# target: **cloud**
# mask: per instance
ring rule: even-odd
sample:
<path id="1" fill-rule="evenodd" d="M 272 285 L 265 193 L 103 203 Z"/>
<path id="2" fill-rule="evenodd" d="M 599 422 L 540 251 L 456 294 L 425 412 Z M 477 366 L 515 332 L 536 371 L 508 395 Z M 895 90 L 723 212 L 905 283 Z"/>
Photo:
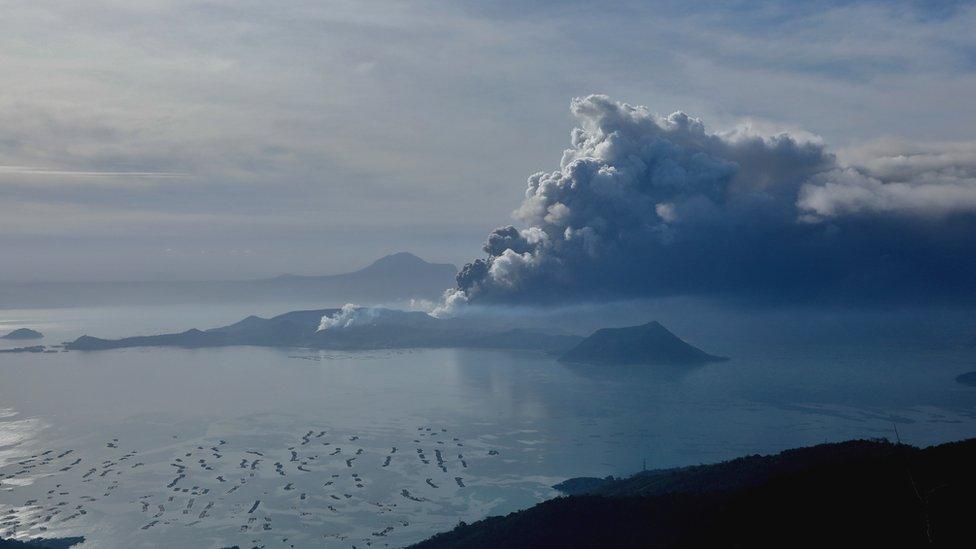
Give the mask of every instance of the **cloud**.
<path id="1" fill-rule="evenodd" d="M 15 228 L 32 246 L 0 234 L 0 255 L 19 259 L 0 273 L 4 279 L 16 268 L 27 279 L 44 270 L 115 280 L 121 268 L 132 278 L 271 276 L 280 270 L 337 271 L 405 247 L 456 263 L 469 258 L 486 231 L 507 218 L 521 181 L 564 143 L 565 102 L 571 95 L 597 89 L 618 97 L 653 98 L 655 108 L 669 113 L 679 106 L 707 119 L 711 128 L 730 128 L 746 119 L 766 134 L 801 127 L 845 146 L 884 134 L 907 140 L 972 138 L 976 112 L 971 106 L 976 77 L 976 5 L 964 4 L 933 17 L 931 4 L 911 1 L 801 3 L 775 0 L 724 10 L 688 2 L 615 2 L 596 10 L 562 3 L 335 1 L 230 2 L 93 0 L 86 2 L 6 2 L 0 24 L 0 79 L 4 92 L 0 115 L 0 165 L 42 167 L 65 174 L 0 173 L 0 202 L 67 204 L 133 219 L 109 236 L 86 216 L 21 216 Z M 276 259 L 236 263 L 202 261 L 175 268 L 131 259 L 130 252 L 204 238 L 212 248 L 241 248 L 259 238 Z M 182 222 L 180 214 L 235 215 L 241 220 L 236 235 L 225 236 L 221 225 Z M 300 231 L 271 219 L 283 215 L 316 216 L 323 222 Z M 675 203 L 674 221 L 659 230 L 662 239 L 672 238 L 693 205 Z M 147 211 L 173 215 L 163 231 L 176 241 L 156 242 L 157 217 L 134 218 Z M 553 204 L 549 222 L 559 224 L 578 212 Z M 192 177 L 118 176 L 117 172 L 188 174 Z M 77 261 L 62 251 L 69 245 L 81 257 L 98 255 L 104 261 Z M 62 227 L 60 244 L 51 239 L 54 224 Z"/>
<path id="2" fill-rule="evenodd" d="M 911 182 L 886 182 L 851 168 L 836 170 L 813 178 L 811 183 L 803 186 L 798 201 L 799 208 L 807 213 L 802 216 L 802 220 L 815 221 L 845 215 L 864 213 L 898 213 L 908 215 L 941 216 L 976 211 L 976 178 L 968 179 L 951 178 L 947 181 L 930 181 L 939 178 L 937 174 L 926 172 L 914 175 Z"/>
<path id="3" fill-rule="evenodd" d="M 335 328 L 344 328 L 351 327 L 363 322 L 368 322 L 373 315 L 372 309 L 368 308 L 363 308 L 355 304 L 350 303 L 343 305 L 339 311 L 331 315 L 324 315 L 321 319 L 320 324 L 317 331 L 323 331 Z"/>
<path id="4" fill-rule="evenodd" d="M 838 155 L 845 164 L 856 166 L 873 176 L 888 182 L 894 181 L 907 182 L 921 179 L 927 181 L 940 180 L 944 181 L 976 179 L 976 141 L 926 143 L 880 140 L 843 151 Z"/>
<path id="5" fill-rule="evenodd" d="M 798 206 L 806 212 L 804 219 L 817 220 L 844 215 L 871 213 L 887 213 L 914 216 L 936 217 L 976 211 L 976 142 L 918 144 L 884 141 L 879 141 L 844 152 L 841 157 L 850 167 L 835 170 L 815 177 L 801 189 Z"/>
<path id="6" fill-rule="evenodd" d="M 0 175 L 12 174 L 25 175 L 50 176 L 57 177 L 65 176 L 107 178 L 169 178 L 188 177 L 188 174 L 172 172 L 136 172 L 114 171 L 84 171 L 22 166 L 14 166 L 0 165 Z"/>
<path id="7" fill-rule="evenodd" d="M 362 307 L 356 304 L 348 303 L 331 315 L 326 315 L 322 317 L 317 331 L 321 332 L 332 330 L 381 326 L 386 325 L 394 325 L 399 328 L 430 327 L 437 325 L 438 321 L 424 311 L 391 309 L 382 307 Z"/>
<path id="8" fill-rule="evenodd" d="M 491 232 L 483 249 L 487 256 L 462 267 L 457 288 L 447 293 L 445 309 L 460 303 L 545 302 L 682 294 L 734 295 L 778 299 L 818 299 L 825 296 L 848 299 L 884 299 L 906 289 L 910 300 L 925 293 L 925 286 L 947 270 L 976 274 L 971 252 L 976 249 L 976 187 L 969 178 L 968 150 L 958 147 L 953 155 L 929 151 L 902 162 L 863 156 L 865 167 L 844 166 L 819 139 L 802 139 L 783 133 L 766 137 L 746 130 L 710 134 L 701 120 L 681 112 L 659 117 L 644 107 L 620 103 L 600 94 L 572 100 L 571 111 L 579 122 L 556 170 L 531 175 L 522 204 L 513 214 L 522 227 L 506 226 Z M 956 215 L 958 219 L 932 222 L 931 214 Z M 976 282 L 960 283 L 952 291 L 970 289 Z"/>

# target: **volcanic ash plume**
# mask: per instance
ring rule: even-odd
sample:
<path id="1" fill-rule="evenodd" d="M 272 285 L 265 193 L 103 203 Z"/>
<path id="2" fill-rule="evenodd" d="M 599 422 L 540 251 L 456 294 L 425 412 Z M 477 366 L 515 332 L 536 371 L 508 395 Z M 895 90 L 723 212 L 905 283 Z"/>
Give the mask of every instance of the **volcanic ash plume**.
<path id="1" fill-rule="evenodd" d="M 745 130 L 709 134 L 701 121 L 678 111 L 666 117 L 598 95 L 573 100 L 570 108 L 579 122 L 557 170 L 531 175 L 522 204 L 513 215 L 521 225 L 498 228 L 489 235 L 483 249 L 487 256 L 465 265 L 457 277 L 457 287 L 447 292 L 441 312 L 463 303 L 544 302 L 682 294 L 813 295 L 838 291 L 858 293 L 862 284 L 877 292 L 917 287 L 926 261 L 946 262 L 971 274 L 976 273 L 973 259 L 950 258 L 939 246 L 974 245 L 973 212 L 976 208 L 976 179 L 971 172 L 959 179 L 959 170 L 903 169 L 874 174 L 869 167 L 842 166 L 821 142 L 787 135 L 760 136 Z M 933 246 L 927 250 L 912 245 L 921 238 Z M 912 173 L 912 181 L 896 181 L 894 175 Z M 957 174 L 951 182 L 937 176 L 939 172 Z"/>

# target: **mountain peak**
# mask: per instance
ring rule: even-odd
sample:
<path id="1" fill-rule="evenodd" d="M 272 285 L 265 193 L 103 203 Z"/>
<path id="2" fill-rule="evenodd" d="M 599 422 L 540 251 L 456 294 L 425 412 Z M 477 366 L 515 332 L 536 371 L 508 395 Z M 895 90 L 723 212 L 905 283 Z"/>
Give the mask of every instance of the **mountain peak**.
<path id="1" fill-rule="evenodd" d="M 683 341 L 658 322 L 654 321 L 642 325 L 620 328 L 606 328 L 598 330 L 562 356 L 559 360 L 572 363 L 607 364 L 697 364 L 725 360 L 724 357 L 713 356 Z"/>
<path id="2" fill-rule="evenodd" d="M 366 268 L 377 266 L 396 266 L 409 265 L 426 264 L 427 262 L 421 258 L 409 252 L 398 252 L 384 256 L 376 260 Z"/>
<path id="3" fill-rule="evenodd" d="M 456 272 L 456 267 L 452 265 L 431 263 L 409 252 L 397 252 L 378 259 L 366 267 L 357 272 L 362 273 L 396 273 L 405 270 L 420 269 L 434 267 L 444 267 L 448 266 Z"/>
<path id="4" fill-rule="evenodd" d="M 266 280 L 275 281 L 288 281 L 308 279 L 317 279 L 335 277 L 345 277 L 359 275 L 376 275 L 393 276 L 402 275 L 404 271 L 411 272 L 422 271 L 426 273 L 436 272 L 440 274 L 450 271 L 445 280 L 451 281 L 458 270 L 455 265 L 449 264 L 431 263 L 409 252 L 397 252 L 380 258 L 359 270 L 339 274 L 321 275 L 308 275 L 282 274 Z"/>
<path id="5" fill-rule="evenodd" d="M 0 339 L 39 339 L 44 337 L 42 333 L 28 328 L 19 328 L 21 329 L 16 329 L 7 334 L 0 337 Z"/>

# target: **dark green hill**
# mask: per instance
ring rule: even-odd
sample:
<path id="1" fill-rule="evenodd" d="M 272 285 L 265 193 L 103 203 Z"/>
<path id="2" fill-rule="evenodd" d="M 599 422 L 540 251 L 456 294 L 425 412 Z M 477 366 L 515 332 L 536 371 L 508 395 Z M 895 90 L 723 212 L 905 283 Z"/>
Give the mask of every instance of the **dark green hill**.
<path id="1" fill-rule="evenodd" d="M 622 328 L 608 328 L 598 330 L 561 356 L 559 360 L 569 363 L 619 365 L 691 365 L 726 360 L 726 358 L 711 355 L 687 343 L 676 336 L 655 320 L 644 325 Z"/>
<path id="2" fill-rule="evenodd" d="M 0 339 L 23 340 L 36 339 L 40 339 L 44 337 L 42 333 L 28 328 L 19 328 L 21 329 L 16 329 L 0 337 Z"/>

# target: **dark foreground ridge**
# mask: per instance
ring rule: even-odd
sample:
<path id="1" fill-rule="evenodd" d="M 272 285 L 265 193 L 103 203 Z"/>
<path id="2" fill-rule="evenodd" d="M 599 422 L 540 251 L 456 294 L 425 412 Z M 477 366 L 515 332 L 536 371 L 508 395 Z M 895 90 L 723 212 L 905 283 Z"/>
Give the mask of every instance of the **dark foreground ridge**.
<path id="1" fill-rule="evenodd" d="M 572 335 L 543 333 L 531 330 L 513 329 L 491 330 L 461 321 L 439 319 L 422 312 L 401 311 L 388 309 L 370 309 L 370 320 L 346 327 L 334 327 L 322 331 L 318 330 L 322 317 L 336 315 L 340 309 L 320 309 L 286 313 L 269 319 L 252 316 L 232 325 L 206 330 L 193 329 L 178 333 L 133 337 L 111 340 L 84 335 L 65 345 L 65 349 L 89 351 L 132 347 L 161 346 L 196 348 L 242 345 L 274 347 L 299 347 L 317 349 L 353 350 L 408 348 L 441 348 L 458 347 L 537 350 L 551 352 L 563 352 L 583 339 Z"/>
<path id="2" fill-rule="evenodd" d="M 630 327 L 600 329 L 561 356 L 560 361 L 570 363 L 618 365 L 690 365 L 727 360 L 727 358 L 711 355 L 687 343 L 676 336 L 658 322 L 654 321 L 643 325 Z"/>
<path id="3" fill-rule="evenodd" d="M 44 337 L 43 333 L 27 328 L 19 328 L 21 329 L 16 329 L 0 337 L 0 339 L 21 340 L 40 339 Z"/>
<path id="4" fill-rule="evenodd" d="M 69 537 L 67 538 L 53 538 L 49 539 L 39 538 L 21 541 L 19 540 L 6 540 L 0 539 L 0 549 L 66 549 L 84 542 L 85 538 L 81 537 Z"/>
<path id="5" fill-rule="evenodd" d="M 718 464 L 645 472 L 626 479 L 572 479 L 555 487 L 571 495 L 550 500 L 523 511 L 466 524 L 413 546 L 417 549 L 567 547 L 960 547 L 972 542 L 972 495 L 976 486 L 976 439 L 921 449 L 880 440 L 859 440 L 797 449 L 770 456 L 750 456 Z"/>

